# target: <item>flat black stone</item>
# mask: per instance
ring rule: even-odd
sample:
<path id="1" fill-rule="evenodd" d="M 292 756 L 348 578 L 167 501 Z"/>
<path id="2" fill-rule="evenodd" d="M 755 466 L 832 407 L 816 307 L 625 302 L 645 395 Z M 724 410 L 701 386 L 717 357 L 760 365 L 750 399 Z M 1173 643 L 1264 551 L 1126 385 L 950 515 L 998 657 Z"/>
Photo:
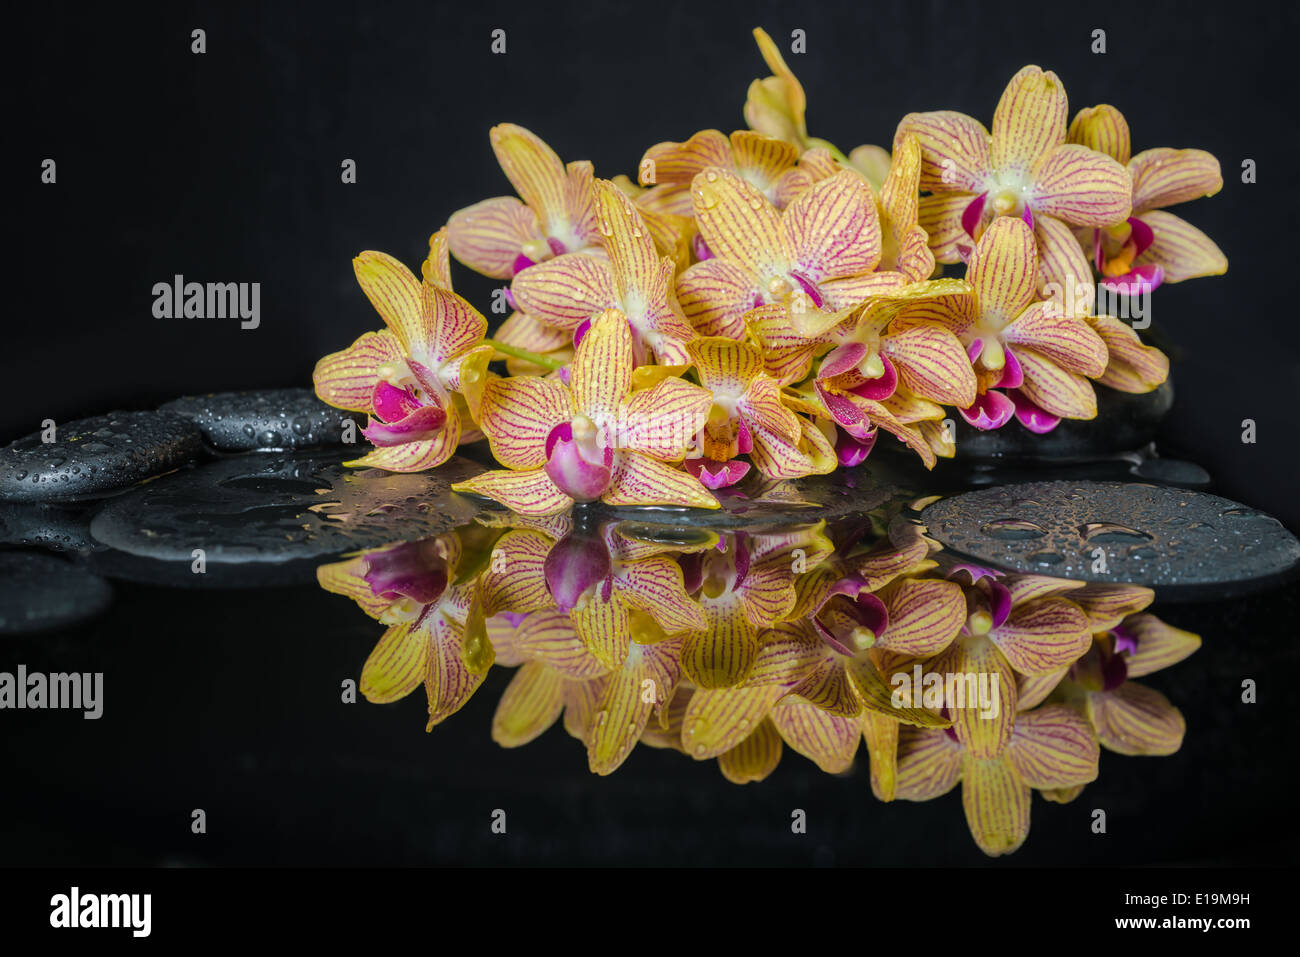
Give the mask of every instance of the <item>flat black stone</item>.
<path id="1" fill-rule="evenodd" d="M 198 426 L 209 444 L 222 451 L 276 450 L 340 444 L 343 440 L 344 420 L 350 419 L 355 423 L 357 432 L 365 425 L 365 415 L 334 408 L 319 400 L 310 388 L 286 388 L 261 391 L 242 391 L 183 397 L 166 403 L 160 409 L 188 417 Z M 358 434 L 356 441 L 365 442 Z"/>
<path id="2" fill-rule="evenodd" d="M 106 608 L 112 599 L 112 587 L 102 578 L 61 558 L 36 552 L 4 551 L 0 553 L 0 634 L 23 634 L 61 628 L 90 619 Z"/>
<path id="3" fill-rule="evenodd" d="M 58 552 L 79 552 L 97 547 L 89 532 L 89 517 L 85 506 L 44 503 L 0 503 L 0 544 L 43 548 Z"/>
<path id="4" fill-rule="evenodd" d="M 23 437 L 0 449 L 0 500 L 19 502 L 74 500 L 105 496 L 193 462 L 205 454 L 201 433 L 191 421 L 174 413 L 152 411 L 115 412 L 56 425 L 55 442 L 43 443 L 39 432 Z"/>
<path id="5" fill-rule="evenodd" d="M 1153 586 L 1161 597 L 1187 600 L 1218 598 L 1275 584 L 1292 576 L 1300 563 L 1300 542 L 1273 517 L 1223 498 L 1198 491 L 1123 482 L 1054 481 L 1005 486 L 969 492 L 935 502 L 923 510 L 920 517 L 932 536 L 950 550 L 981 563 L 1009 570 L 1100 582 L 1126 582 Z M 1099 548 L 1105 559 L 1104 570 L 1097 561 Z"/>
<path id="6" fill-rule="evenodd" d="M 1130 394 L 1099 385 L 1094 385 L 1098 404 L 1098 415 L 1092 420 L 1063 419 L 1053 431 L 1042 435 L 1031 432 L 1014 419 L 999 430 L 983 431 L 971 427 L 959 416 L 954 416 L 957 458 L 970 460 L 1043 461 L 1088 461 L 1142 448 L 1154 440 L 1158 427 L 1172 406 L 1174 394 L 1172 384 L 1167 381 L 1151 393 Z"/>
<path id="7" fill-rule="evenodd" d="M 107 575 L 176 585 L 228 587 L 310 581 L 318 562 L 351 551 L 437 535 L 470 521 L 479 510 L 472 501 L 450 492 L 451 484 L 483 471 L 479 465 L 454 458 L 436 470 L 411 475 L 345 467 L 341 461 L 355 453 L 348 451 L 237 455 L 162 479 L 106 503 L 90 522 L 93 539 L 111 548 L 94 556 L 94 567 Z M 191 571 L 195 549 L 202 549 L 207 571 L 200 575 Z"/>

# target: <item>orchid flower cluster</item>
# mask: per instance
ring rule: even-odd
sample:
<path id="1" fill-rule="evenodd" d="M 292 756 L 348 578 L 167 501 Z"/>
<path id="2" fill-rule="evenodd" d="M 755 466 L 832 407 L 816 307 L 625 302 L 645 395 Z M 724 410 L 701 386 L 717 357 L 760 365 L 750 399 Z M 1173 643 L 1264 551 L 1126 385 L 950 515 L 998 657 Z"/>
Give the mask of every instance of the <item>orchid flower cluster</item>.
<path id="1" fill-rule="evenodd" d="M 488 199 L 457 212 L 433 236 L 419 277 L 391 255 L 365 251 L 354 262 L 357 279 L 387 327 L 320 361 L 313 377 L 322 400 L 370 416 L 364 435 L 375 448 L 357 462 L 394 471 L 418 471 L 439 466 L 462 444 L 486 438 L 501 468 L 462 484 L 460 490 L 487 496 L 525 516 L 559 515 L 575 501 L 717 507 L 711 491 L 735 484 L 753 469 L 771 480 L 821 474 L 863 461 L 883 428 L 932 466 L 956 451 L 950 408 L 977 429 L 999 429 L 1014 419 L 1034 433 L 1098 414 L 1094 383 L 1133 394 L 1154 390 L 1168 375 L 1168 359 L 1117 318 L 1095 313 L 1096 283 L 1121 296 L 1145 295 L 1162 283 L 1224 273 L 1227 261 L 1209 237 L 1165 208 L 1221 189 L 1218 161 L 1201 150 L 1157 148 L 1132 155 L 1127 121 L 1109 104 L 1082 109 L 1069 121 L 1066 92 L 1056 74 L 1027 65 L 1006 86 L 989 128 L 952 110 L 909 114 L 899 124 L 890 150 L 862 145 L 848 154 L 806 132 L 804 90 L 765 31 L 754 30 L 771 75 L 752 83 L 743 111 L 749 128 L 726 135 L 714 129 L 648 148 L 637 178 L 596 179 L 591 162 L 565 162 L 533 132 L 509 123 L 491 129 L 491 146 L 518 196 Z M 513 310 L 492 336 L 484 316 L 451 288 L 450 257 L 508 285 L 501 293 Z"/>
<path id="2" fill-rule="evenodd" d="M 919 526 L 890 524 L 888 534 L 807 524 L 764 531 L 716 531 L 620 521 L 586 524 L 571 514 L 537 519 L 497 511 L 435 538 L 371 550 L 317 570 L 323 588 L 349 597 L 387 628 L 363 666 L 359 688 L 372 703 L 396 702 L 424 684 L 430 730 L 468 702 L 494 664 L 516 669 L 497 706 L 491 736 L 505 748 L 528 744 L 557 722 L 586 748 L 590 769 L 601 776 L 615 771 L 638 745 L 678 751 L 698 761 L 715 760 L 724 777 L 739 784 L 766 779 L 789 747 L 831 775 L 847 771 L 864 746 L 872 790 L 881 801 L 934 799 L 960 785 L 967 822 L 978 846 L 989 856 L 1013 852 L 1029 833 L 1031 792 L 1060 804 L 1074 799 L 1098 774 L 1099 747 L 1127 755 L 1168 755 L 1182 746 L 1184 718 L 1162 694 L 1132 680 L 1188 657 L 1201 640 L 1146 613 L 1151 590 L 998 572 L 949 560 Z"/>

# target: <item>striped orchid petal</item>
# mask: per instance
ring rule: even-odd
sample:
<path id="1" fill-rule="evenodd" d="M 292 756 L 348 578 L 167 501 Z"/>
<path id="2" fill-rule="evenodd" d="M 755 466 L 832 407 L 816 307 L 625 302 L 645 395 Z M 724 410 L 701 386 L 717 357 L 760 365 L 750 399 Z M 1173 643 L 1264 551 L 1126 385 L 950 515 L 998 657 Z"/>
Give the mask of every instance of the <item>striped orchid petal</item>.
<path id="1" fill-rule="evenodd" d="M 348 467 L 373 467 L 401 473 L 423 471 L 441 465 L 455 452 L 461 436 L 461 420 L 454 410 L 448 408 L 444 424 L 432 438 L 420 439 L 386 447 L 378 447 L 358 459 L 345 462 Z"/>
<path id="2" fill-rule="evenodd" d="M 1030 822 L 1031 791 L 1004 761 L 978 760 L 968 757 L 962 763 L 962 801 L 968 826 L 976 843 L 986 855 L 995 856 L 1012 853 L 1022 845 L 1028 834 Z"/>
<path id="3" fill-rule="evenodd" d="M 704 389 L 733 397 L 743 394 L 751 382 L 764 371 L 763 359 L 760 351 L 751 344 L 724 337 L 700 337 L 691 342 L 687 347 Z"/>
<path id="4" fill-rule="evenodd" d="M 915 801 L 931 800 L 951 791 L 960 780 L 962 771 L 962 756 L 960 746 L 941 730 L 905 727 L 898 730 L 896 769 L 896 797 L 904 800 Z"/>
<path id="5" fill-rule="evenodd" d="M 430 236 L 428 254 L 421 266 L 421 275 L 424 280 L 448 290 L 452 288 L 450 269 L 448 228 L 444 226 Z"/>
<path id="6" fill-rule="evenodd" d="M 482 495 L 524 516 L 543 516 L 556 515 L 569 509 L 574 501 L 561 491 L 544 471 L 538 469 L 523 471 L 501 470 L 486 472 L 469 480 L 452 485 L 453 491 Z"/>
<path id="7" fill-rule="evenodd" d="M 1135 156 L 1129 166 L 1132 176 L 1132 208 L 1144 215 L 1148 211 L 1178 204 L 1202 197 L 1213 196 L 1221 190 L 1223 183 L 1218 160 L 1210 153 L 1195 149 L 1154 148 L 1142 152 Z"/>
<path id="8" fill-rule="evenodd" d="M 698 174 L 692 184 L 692 195 L 697 226 L 714 255 L 736 263 L 755 277 L 786 269 L 789 251 L 783 244 L 781 215 L 759 189 L 726 169 L 715 167 Z"/>
<path id="9" fill-rule="evenodd" d="M 556 611 L 545 611 L 530 614 L 518 629 L 518 640 L 522 653 L 530 659 L 536 660 L 572 680 L 586 680 L 605 674 L 610 669 L 594 656 L 575 626 L 570 614 Z"/>
<path id="10" fill-rule="evenodd" d="M 1055 73 L 1035 66 L 1025 66 L 1009 81 L 995 110 L 991 132 L 991 164 L 996 170 L 1030 173 L 1040 168 L 1066 139 L 1068 106 L 1065 89 Z"/>
<path id="11" fill-rule="evenodd" d="M 1156 756 L 1173 754 L 1180 749 L 1186 728 L 1185 721 L 1180 711 L 1161 693 L 1134 682 L 1126 681 L 1112 691 L 1089 694 L 1087 701 L 1088 716 L 1102 746 L 1113 752 L 1133 756 Z"/>
<path id="12" fill-rule="evenodd" d="M 952 642 L 949 648 L 925 665 L 925 674 L 936 674 L 943 684 L 945 706 L 952 722 L 952 732 L 969 756 L 983 760 L 995 758 L 1004 751 L 1010 739 L 1015 718 L 1017 685 L 1015 671 L 996 645 L 987 639 L 962 637 Z M 987 689 L 991 705 L 995 686 L 997 695 L 996 708 L 985 708 L 978 697 L 982 681 Z"/>
<path id="13" fill-rule="evenodd" d="M 724 259 L 712 258 L 704 262 L 697 263 L 678 276 L 676 284 L 676 296 L 683 313 L 700 335 L 733 339 L 743 338 L 745 328 L 745 314 L 754 307 L 757 294 L 755 277 L 748 269 Z M 770 307 L 785 311 L 783 306 Z"/>
<path id="14" fill-rule="evenodd" d="M 965 192 L 937 192 L 919 197 L 918 214 L 918 224 L 927 234 L 929 247 L 936 261 L 946 264 L 955 264 L 962 261 L 969 253 L 973 241 L 964 221 L 964 215 L 980 194 Z"/>
<path id="15" fill-rule="evenodd" d="M 1020 389 L 1030 401 L 1051 414 L 1064 418 L 1091 419 L 1097 415 L 1096 397 L 1090 382 L 1083 376 L 1064 369 L 1054 362 L 1030 349 L 1021 349 L 1017 353 L 1025 379 Z"/>
<path id="16" fill-rule="evenodd" d="M 519 308 L 534 319 L 556 329 L 572 330 L 617 302 L 617 295 L 609 261 L 587 253 L 573 253 L 557 257 L 524 270 L 511 283 L 511 293 Z"/>
<path id="17" fill-rule="evenodd" d="M 485 388 L 480 413 L 479 423 L 489 440 L 494 456 L 499 463 L 511 469 L 533 469 L 541 467 L 547 459 L 546 440 L 554 428 L 572 418 L 573 410 L 568 389 L 558 381 L 527 376 L 492 379 Z"/>
<path id="18" fill-rule="evenodd" d="M 733 162 L 733 145 L 724 134 L 714 129 L 707 129 L 696 133 L 685 142 L 663 142 L 649 148 L 642 157 L 642 166 L 648 161 L 652 162 L 655 176 L 654 182 L 660 184 L 689 184 L 697 174 L 710 167 L 728 168 Z"/>
<path id="19" fill-rule="evenodd" d="M 1107 631 L 1117 627 L 1126 618 L 1144 610 L 1154 599 L 1154 593 L 1150 588 L 1126 584 L 1090 583 L 1083 588 L 1070 592 L 1069 600 L 1078 605 L 1088 618 L 1088 628 L 1093 633 Z"/>
<path id="20" fill-rule="evenodd" d="M 897 154 L 907 136 L 915 136 L 922 150 L 922 161 L 919 184 L 921 190 L 935 193 L 948 192 L 978 193 L 984 190 L 991 172 L 990 147 L 992 137 L 983 125 L 968 115 L 952 111 L 921 112 L 905 115 L 896 130 L 893 150 Z"/>
<path id="21" fill-rule="evenodd" d="M 406 354 L 413 354 L 413 350 L 421 349 L 434 338 L 432 316 L 426 313 L 423 304 L 424 286 L 404 264 L 388 254 L 375 251 L 364 251 L 353 260 L 354 271 L 360 286 Z"/>
<path id="22" fill-rule="evenodd" d="M 1006 621 L 990 632 L 990 637 L 1015 670 L 1026 675 L 1046 674 L 1072 663 L 1084 654 L 1092 644 L 1088 616 L 1072 601 L 1060 598 L 1045 598 L 1013 607 Z"/>
<path id="23" fill-rule="evenodd" d="M 773 706 L 785 693 L 785 688 L 775 685 L 698 689 L 691 697 L 682 722 L 682 743 L 685 753 L 698 760 L 715 758 L 740 745 L 765 718 Z M 683 657 L 683 668 L 687 659 Z"/>
<path id="24" fill-rule="evenodd" d="M 1020 220 L 1010 217 L 999 217 L 985 232 L 971 254 L 966 278 L 975 292 L 981 309 L 999 315 L 1005 323 L 1018 316 L 1029 306 L 1037 291 L 1037 254 L 1032 230 Z"/>
<path id="25" fill-rule="evenodd" d="M 868 751 L 869 761 L 869 774 L 873 793 L 880 801 L 889 802 L 895 800 L 897 781 L 897 749 L 901 725 L 897 720 L 865 709 L 861 717 L 864 742 Z"/>
<path id="26" fill-rule="evenodd" d="M 1068 131 L 1068 141 L 1101 152 L 1127 167 L 1131 157 L 1131 136 L 1128 124 L 1120 111 L 1111 105 L 1104 104 L 1093 107 L 1083 108 L 1074 117 Z"/>
<path id="27" fill-rule="evenodd" d="M 1086 719 L 1072 708 L 1060 705 L 1048 705 L 1019 715 L 1006 756 L 1006 764 L 1026 786 L 1041 789 L 1060 789 L 1088 783 L 1097 778 L 1099 754 L 1097 744 Z"/>
<path id="28" fill-rule="evenodd" d="M 623 451 L 615 455 L 610 485 L 601 500 L 610 505 L 669 505 L 715 509 L 720 507 L 716 499 L 704 489 L 693 476 L 672 466 L 636 452 Z"/>
<path id="29" fill-rule="evenodd" d="M 615 572 L 614 586 L 617 594 L 629 607 L 643 611 L 653 617 L 666 634 L 671 636 L 706 628 L 706 618 L 699 605 L 691 599 L 685 590 L 683 573 L 680 564 L 666 556 L 656 556 L 621 565 Z"/>
<path id="30" fill-rule="evenodd" d="M 771 719 L 786 744 L 794 750 L 813 761 L 826 773 L 839 774 L 851 766 L 861 740 L 860 723 L 857 719 L 830 714 L 801 698 L 791 696 L 781 700 L 771 709 Z"/>
<path id="31" fill-rule="evenodd" d="M 1067 370 L 1093 378 L 1098 378 L 1104 373 L 1107 363 L 1107 345 L 1085 320 L 1063 314 L 1059 306 L 1049 301 L 1032 304 L 1002 331 L 1002 343 L 1026 347 Z"/>
<path id="32" fill-rule="evenodd" d="M 490 142 L 502 169 L 519 195 L 530 208 L 536 211 L 549 236 L 551 223 L 567 214 L 567 171 L 561 160 L 549 146 L 532 132 L 514 124 L 502 124 L 491 128 Z"/>
<path id="33" fill-rule="evenodd" d="M 1071 229 L 1065 222 L 1042 215 L 1035 223 L 1034 234 L 1038 255 L 1039 294 L 1056 300 L 1068 313 L 1077 315 L 1088 312 L 1093 306 L 1094 292 L 1092 269 L 1083 250 Z"/>
<path id="34" fill-rule="evenodd" d="M 1038 171 L 1035 180 L 1032 207 L 1038 214 L 1053 217 L 1076 226 L 1104 227 L 1124 220 L 1132 211 L 1132 181 L 1128 169 L 1106 155 L 1082 146 L 1070 144 L 1061 146 L 1049 156 Z"/>
<path id="35" fill-rule="evenodd" d="M 849 718 L 858 718 L 863 710 L 863 706 L 843 666 L 835 655 L 828 655 L 808 675 L 790 690 L 789 694 L 809 703 L 827 714 Z"/>
<path id="36" fill-rule="evenodd" d="M 620 406 L 630 389 L 633 367 L 633 348 L 632 335 L 625 316 L 617 310 L 609 310 L 600 314 L 594 321 L 579 346 L 570 369 L 570 387 L 575 410 L 586 414 L 599 425 L 608 425 L 616 422 Z"/>
<path id="37" fill-rule="evenodd" d="M 1200 647 L 1201 639 L 1196 634 L 1168 625 L 1155 616 L 1147 613 L 1140 613 L 1125 620 L 1123 626 L 1136 639 L 1137 649 L 1126 657 L 1128 677 L 1141 677 L 1174 664 L 1186 658 Z"/>
<path id="38" fill-rule="evenodd" d="M 359 687 L 365 699 L 377 704 L 391 703 L 405 697 L 423 683 L 430 661 L 430 639 L 423 627 L 414 627 L 410 621 L 396 624 L 388 628 L 363 665 Z"/>
<path id="39" fill-rule="evenodd" d="M 951 723 L 949 719 L 934 711 L 922 707 L 922 702 L 914 698 L 900 705 L 895 703 L 896 685 L 876 665 L 868 656 L 859 655 L 844 661 L 843 665 L 858 697 L 866 711 L 880 715 L 909 726 L 947 728 Z"/>
<path id="40" fill-rule="evenodd" d="M 617 293 L 624 302 L 636 296 L 647 303 L 663 293 L 663 279 L 660 267 L 661 258 L 652 237 L 635 205 L 611 182 L 599 179 L 595 186 L 596 208 L 599 228 L 610 263 Z"/>
<path id="41" fill-rule="evenodd" d="M 448 221 L 447 234 L 451 252 L 460 263 L 484 275 L 498 279 L 509 279 L 515 275 L 522 249 L 545 247 L 545 236 L 541 229 L 537 213 L 515 197 L 500 197 L 486 200 L 455 212 Z"/>
<path id="42" fill-rule="evenodd" d="M 350 598 L 370 617 L 379 620 L 392 604 L 392 600 L 375 594 L 370 584 L 365 578 L 365 558 L 361 556 L 344 561 L 325 564 L 318 567 L 316 573 L 318 583 L 324 590 Z"/>
<path id="43" fill-rule="evenodd" d="M 967 407 L 975 400 L 977 385 L 975 374 L 967 354 L 958 338 L 947 329 L 936 325 L 930 326 L 916 325 L 884 337 L 881 341 L 881 353 L 896 365 L 901 383 L 918 396 L 943 404 Z"/>
<path id="44" fill-rule="evenodd" d="M 782 758 L 783 746 L 781 737 L 774 724 L 769 720 L 763 720 L 744 740 L 729 750 L 718 756 L 719 769 L 727 780 L 736 784 L 743 784 L 762 781 L 774 771 Z"/>
<path id="45" fill-rule="evenodd" d="M 529 661 L 520 667 L 502 695 L 493 718 L 491 734 L 494 741 L 503 747 L 517 747 L 531 742 L 552 726 L 563 711 L 565 678 L 562 674 L 537 661 Z"/>
<path id="46" fill-rule="evenodd" d="M 729 139 L 735 169 L 749 180 L 761 185 L 765 192 L 771 195 L 779 179 L 796 164 L 800 152 L 792 143 L 752 130 L 739 130 L 731 133 Z"/>
<path id="47" fill-rule="evenodd" d="M 815 283 L 872 272 L 880 260 L 882 242 L 876 206 L 868 185 L 854 171 L 844 170 L 806 190 L 793 200 L 781 216 L 780 224 L 784 245 L 797 269 Z"/>
<path id="48" fill-rule="evenodd" d="M 620 410 L 621 426 L 618 446 L 667 462 L 680 461 L 696 435 L 708 420 L 713 398 L 710 391 L 675 377 L 664 379 L 651 388 L 633 392 Z"/>
<path id="49" fill-rule="evenodd" d="M 760 642 L 754 625 L 745 613 L 743 606 L 733 595 L 728 594 L 716 599 L 702 598 L 700 603 L 706 618 L 706 624 L 703 629 L 686 636 L 682 649 L 682 669 L 699 689 L 733 688 L 746 681 L 754 668 L 760 652 Z"/>
<path id="50" fill-rule="evenodd" d="M 346 349 L 326 356 L 319 360 L 313 373 L 316 394 L 324 401 L 333 406 L 351 411 L 372 412 L 371 401 L 379 375 L 379 367 L 403 362 L 402 349 L 395 336 L 387 330 L 365 333 Z"/>
<path id="51" fill-rule="evenodd" d="M 487 323 L 484 317 L 465 300 L 449 290 L 426 281 L 422 285 L 421 308 L 426 320 L 426 339 L 415 346 L 416 351 L 411 354 L 437 364 L 441 364 L 467 353 L 481 342 L 487 332 Z"/>
<path id="52" fill-rule="evenodd" d="M 512 529 L 501 536 L 495 543 L 486 567 L 478 579 L 485 616 L 491 617 L 500 613 L 529 613 L 552 607 L 554 603 L 547 588 L 545 572 L 545 561 L 553 542 L 552 537 L 532 529 Z"/>
<path id="53" fill-rule="evenodd" d="M 467 630 L 463 625 L 450 621 L 447 617 L 430 615 L 424 626 L 432 635 L 430 663 L 424 681 L 429 710 L 427 731 L 463 707 L 484 680 L 488 668 L 472 668 L 466 661 Z"/>
<path id="54" fill-rule="evenodd" d="M 1004 394 L 995 390 L 991 390 L 979 396 L 971 406 L 958 409 L 964 420 L 974 428 L 982 430 L 993 430 L 1003 427 L 1015 414 L 1015 404 Z"/>
<path id="55" fill-rule="evenodd" d="M 966 603 L 962 589 L 958 583 L 940 580 L 905 580 L 889 591 L 886 601 L 888 612 L 888 626 L 877 642 L 878 647 L 918 657 L 930 657 L 944 650 L 961 629 L 966 617 Z"/>
<path id="56" fill-rule="evenodd" d="M 671 640 L 655 645 L 633 645 L 621 667 L 610 675 L 597 713 L 599 717 L 588 732 L 587 743 L 589 767 L 594 774 L 606 775 L 617 769 L 632 751 L 643 732 L 652 712 L 667 705 L 680 677 L 680 671 L 676 656 L 678 641 Z M 646 687 L 655 688 L 655 695 L 649 697 L 643 693 Z"/>
<path id="57" fill-rule="evenodd" d="M 1227 269 L 1227 260 L 1218 246 L 1201 231 L 1176 215 L 1160 210 L 1147 210 L 1142 215 L 1143 221 L 1152 229 L 1154 236 L 1152 245 L 1139 256 L 1136 262 L 1137 267 L 1149 264 L 1160 266 L 1164 281 L 1173 283 L 1192 278 L 1224 274 Z"/>

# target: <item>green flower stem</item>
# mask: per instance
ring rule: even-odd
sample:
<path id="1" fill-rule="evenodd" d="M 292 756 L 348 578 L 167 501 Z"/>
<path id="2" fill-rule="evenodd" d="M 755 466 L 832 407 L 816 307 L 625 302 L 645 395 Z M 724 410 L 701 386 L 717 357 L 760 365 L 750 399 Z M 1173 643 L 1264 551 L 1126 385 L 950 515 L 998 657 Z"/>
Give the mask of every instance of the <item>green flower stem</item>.
<path id="1" fill-rule="evenodd" d="M 564 367 L 563 362 L 513 346 L 504 344 L 489 338 L 483 340 L 485 344 L 492 346 L 498 352 L 516 358 L 527 361 L 553 371 Z"/>

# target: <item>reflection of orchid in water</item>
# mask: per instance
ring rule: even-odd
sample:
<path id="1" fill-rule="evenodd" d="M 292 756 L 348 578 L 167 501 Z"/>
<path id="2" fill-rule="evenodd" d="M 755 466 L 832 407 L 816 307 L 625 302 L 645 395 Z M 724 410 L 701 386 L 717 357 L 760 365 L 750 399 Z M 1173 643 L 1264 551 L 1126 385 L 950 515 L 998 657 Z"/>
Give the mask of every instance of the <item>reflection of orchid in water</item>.
<path id="1" fill-rule="evenodd" d="M 351 598 L 388 628 L 362 668 L 361 690 L 372 703 L 394 702 L 425 683 L 431 727 L 464 705 L 494 663 L 516 670 L 497 707 L 491 736 L 504 747 L 526 745 L 558 722 L 587 748 L 589 768 L 600 775 L 614 772 L 640 744 L 711 761 L 735 783 L 759 782 L 775 771 L 787 746 L 833 775 L 848 771 L 864 742 L 872 792 L 881 800 L 927 800 L 960 785 L 968 823 L 977 844 L 988 855 L 1010 853 L 1026 839 L 1032 790 L 1057 803 L 1071 800 L 1096 776 L 1099 745 L 1123 754 L 1170 754 L 1182 744 L 1183 718 L 1162 695 L 1130 680 L 1187 657 L 1200 640 L 1149 615 L 1150 589 L 1002 573 L 950 560 L 918 527 L 891 521 L 889 506 L 858 529 L 821 523 L 740 532 L 596 519 L 585 513 L 543 517 L 492 513 L 452 533 L 369 551 L 318 570 L 321 586 Z M 995 698 L 953 696 L 983 680 Z"/>

